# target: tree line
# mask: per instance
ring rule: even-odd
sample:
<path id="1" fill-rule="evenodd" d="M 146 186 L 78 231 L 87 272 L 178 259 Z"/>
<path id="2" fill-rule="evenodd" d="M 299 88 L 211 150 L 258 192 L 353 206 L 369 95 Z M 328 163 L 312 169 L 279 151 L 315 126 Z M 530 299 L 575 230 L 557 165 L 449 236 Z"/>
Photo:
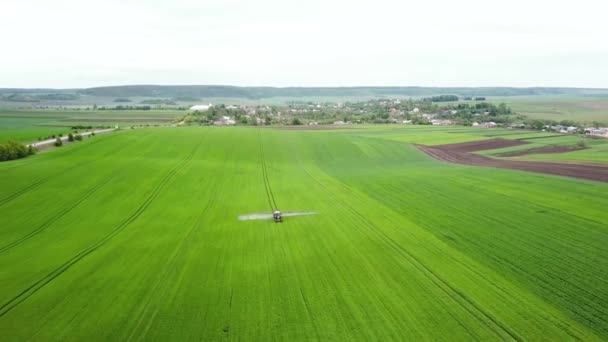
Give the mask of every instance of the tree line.
<path id="1" fill-rule="evenodd" d="M 8 142 L 0 144 L 0 161 L 5 161 L 19 159 L 24 158 L 35 153 L 35 149 L 31 146 L 27 146 L 23 144 L 13 141 L 8 141 Z"/>

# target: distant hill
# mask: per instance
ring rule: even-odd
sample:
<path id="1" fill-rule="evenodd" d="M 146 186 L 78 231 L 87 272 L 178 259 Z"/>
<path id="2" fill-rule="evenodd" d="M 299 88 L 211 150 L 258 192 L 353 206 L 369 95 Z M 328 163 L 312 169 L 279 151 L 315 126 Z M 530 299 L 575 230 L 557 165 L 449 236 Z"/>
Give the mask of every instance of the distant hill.
<path id="1" fill-rule="evenodd" d="M 24 99 L 38 100 L 42 98 L 46 100 L 76 98 L 80 95 L 121 98 L 136 97 L 171 98 L 171 99 L 186 98 L 192 99 L 222 97 L 220 98 L 229 98 L 261 99 L 275 97 L 388 97 L 412 97 L 441 95 L 478 96 L 608 96 L 608 89 L 535 87 L 527 88 L 502 87 L 359 87 L 246 87 L 211 85 L 188 85 L 178 86 L 141 85 L 98 87 L 82 89 L 0 89 L 0 93 L 5 99 L 11 96 Z"/>

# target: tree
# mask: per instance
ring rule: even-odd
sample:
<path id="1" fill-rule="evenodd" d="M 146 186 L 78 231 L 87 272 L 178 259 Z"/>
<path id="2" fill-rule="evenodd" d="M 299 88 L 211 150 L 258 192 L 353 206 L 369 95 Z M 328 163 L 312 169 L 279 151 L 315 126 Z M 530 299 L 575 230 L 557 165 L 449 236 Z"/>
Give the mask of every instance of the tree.
<path id="1" fill-rule="evenodd" d="M 585 140 L 580 139 L 576 144 L 577 147 L 581 149 L 583 149 L 587 148 L 587 144 Z"/>
<path id="2" fill-rule="evenodd" d="M 500 103 L 498 107 L 497 113 L 500 115 L 505 115 L 510 114 L 510 110 L 505 103 Z"/>
<path id="3" fill-rule="evenodd" d="M 531 125 L 534 129 L 541 130 L 544 128 L 544 122 L 543 122 L 539 120 L 534 120 L 531 124 Z"/>
<path id="4" fill-rule="evenodd" d="M 74 139 L 77 141 L 82 141 L 83 138 L 82 135 L 78 134 L 74 136 Z"/>
<path id="5" fill-rule="evenodd" d="M 68 141 L 71 142 L 75 141 L 74 140 L 74 135 L 71 133 L 69 133 L 68 137 Z"/>
<path id="6" fill-rule="evenodd" d="M 293 125 L 302 125 L 302 122 L 297 118 L 293 118 L 292 122 L 290 123 Z"/>
<path id="7" fill-rule="evenodd" d="M 0 161 L 4 161 L 18 159 L 23 158 L 29 155 L 28 149 L 25 145 L 18 143 L 14 141 L 9 141 L 3 144 L 0 144 Z"/>
<path id="8" fill-rule="evenodd" d="M 63 143 L 61 139 L 60 138 L 56 138 L 56 140 L 54 144 L 57 147 L 59 147 L 63 145 Z"/>

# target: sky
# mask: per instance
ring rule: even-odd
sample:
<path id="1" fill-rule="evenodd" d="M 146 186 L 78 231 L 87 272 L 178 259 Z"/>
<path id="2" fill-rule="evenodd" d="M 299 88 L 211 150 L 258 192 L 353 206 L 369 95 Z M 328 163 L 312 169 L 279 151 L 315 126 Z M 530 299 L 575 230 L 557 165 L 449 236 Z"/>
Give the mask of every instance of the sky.
<path id="1" fill-rule="evenodd" d="M 444 1 L 432 0 L 409 1 L 377 0 L 255 0 L 89 0 L 2 0 L 0 7 L 0 87 L 32 88 L 36 87 L 69 88 L 133 84 L 213 84 L 251 86 L 549 86 L 608 88 L 608 2 L 599 0 L 513 0 L 509 1 L 475 0 Z"/>

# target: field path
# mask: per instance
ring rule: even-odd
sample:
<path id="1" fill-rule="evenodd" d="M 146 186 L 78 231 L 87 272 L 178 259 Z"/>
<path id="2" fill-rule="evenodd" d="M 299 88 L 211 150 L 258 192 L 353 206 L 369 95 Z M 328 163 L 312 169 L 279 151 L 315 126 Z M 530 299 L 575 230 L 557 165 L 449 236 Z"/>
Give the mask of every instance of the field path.
<path id="1" fill-rule="evenodd" d="M 56 141 L 56 137 L 55 139 L 50 139 L 29 144 L 26 146 L 31 146 L 37 148 L 42 148 L 46 147 L 53 146 Z M 117 130 L 114 128 L 110 129 L 105 129 L 87 132 L 80 133 L 76 134 L 81 136 L 86 137 L 93 134 L 93 133 L 98 134 L 108 133 Z M 67 136 L 62 136 L 64 137 L 59 137 L 62 142 L 64 143 L 68 142 L 69 137 Z"/>

